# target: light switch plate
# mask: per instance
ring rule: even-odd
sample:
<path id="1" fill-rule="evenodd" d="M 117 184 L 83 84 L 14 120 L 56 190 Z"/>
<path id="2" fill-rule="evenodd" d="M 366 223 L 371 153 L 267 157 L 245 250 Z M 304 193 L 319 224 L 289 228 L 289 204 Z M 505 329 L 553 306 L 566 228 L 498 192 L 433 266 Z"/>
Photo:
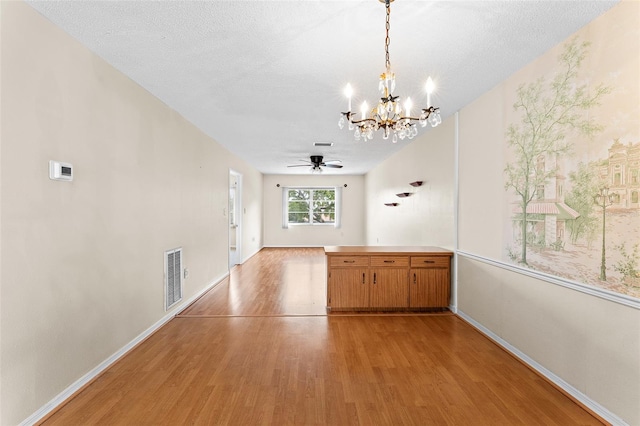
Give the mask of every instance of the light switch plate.
<path id="1" fill-rule="evenodd" d="M 73 181 L 73 168 L 72 164 L 68 163 L 58 162 L 60 161 L 49 160 L 49 176 L 51 180 L 69 181 Z"/>

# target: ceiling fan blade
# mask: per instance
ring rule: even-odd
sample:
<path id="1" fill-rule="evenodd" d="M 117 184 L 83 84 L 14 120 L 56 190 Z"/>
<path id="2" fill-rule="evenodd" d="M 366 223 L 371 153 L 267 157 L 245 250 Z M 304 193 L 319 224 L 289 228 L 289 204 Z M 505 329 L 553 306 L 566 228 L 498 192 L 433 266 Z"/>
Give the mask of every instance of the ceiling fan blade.
<path id="1" fill-rule="evenodd" d="M 289 165 L 286 167 L 309 167 L 312 165 L 308 164 L 302 164 L 298 165 Z"/>
<path id="2" fill-rule="evenodd" d="M 343 166 L 342 165 L 334 164 L 324 164 L 323 167 L 332 168 L 343 168 Z"/>
<path id="3" fill-rule="evenodd" d="M 327 164 L 338 163 L 342 163 L 342 161 L 340 160 L 328 160 L 323 163 Z"/>

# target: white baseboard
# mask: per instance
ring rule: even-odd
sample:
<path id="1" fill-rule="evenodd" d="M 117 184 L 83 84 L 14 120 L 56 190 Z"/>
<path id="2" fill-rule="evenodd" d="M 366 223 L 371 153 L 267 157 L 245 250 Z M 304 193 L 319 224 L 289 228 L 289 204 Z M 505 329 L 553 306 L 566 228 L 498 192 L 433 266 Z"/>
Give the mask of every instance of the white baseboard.
<path id="1" fill-rule="evenodd" d="M 261 251 L 263 248 L 264 247 L 259 247 L 258 249 L 249 255 L 245 257 L 242 261 L 243 265 L 246 262 Z"/>
<path id="2" fill-rule="evenodd" d="M 156 331 L 209 290 L 217 285 L 230 274 L 227 272 L 222 276 L 208 284 L 205 288 L 189 299 L 183 301 L 175 306 L 172 310 L 146 330 L 90 371 L 76 381 L 18 425 L 22 426 L 30 426 L 35 424 L 41 420 L 83 387 L 89 383 L 105 370 L 125 355 L 132 349 Z"/>
<path id="3" fill-rule="evenodd" d="M 315 245 L 306 244 L 302 245 L 265 245 L 264 248 L 323 248 L 328 245 Z"/>
<path id="4" fill-rule="evenodd" d="M 486 335 L 496 343 L 528 365 L 540 374 L 545 377 L 605 420 L 616 426 L 629 426 L 623 420 L 587 396 L 555 374 L 522 352 L 463 312 L 458 310 L 456 314 Z"/>

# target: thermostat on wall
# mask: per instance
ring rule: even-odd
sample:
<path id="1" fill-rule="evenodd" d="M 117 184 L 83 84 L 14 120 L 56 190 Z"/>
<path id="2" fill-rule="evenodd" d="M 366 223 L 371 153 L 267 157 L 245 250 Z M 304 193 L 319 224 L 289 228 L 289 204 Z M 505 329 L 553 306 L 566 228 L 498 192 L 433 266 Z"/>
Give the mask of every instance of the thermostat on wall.
<path id="1" fill-rule="evenodd" d="M 71 181 L 73 180 L 73 168 L 72 164 L 66 163 L 50 160 L 49 165 L 50 179 L 54 180 Z"/>

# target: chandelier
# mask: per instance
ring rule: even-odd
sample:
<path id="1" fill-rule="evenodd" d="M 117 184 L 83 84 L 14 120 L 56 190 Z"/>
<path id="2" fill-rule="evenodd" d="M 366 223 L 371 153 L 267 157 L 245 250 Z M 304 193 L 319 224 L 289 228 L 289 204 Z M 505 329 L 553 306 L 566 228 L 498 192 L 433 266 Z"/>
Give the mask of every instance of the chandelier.
<path id="1" fill-rule="evenodd" d="M 390 3 L 394 0 L 378 0 L 385 3 L 386 13 L 385 61 L 386 69 L 380 76 L 379 89 L 382 95 L 376 107 L 369 110 L 366 101 L 362 103 L 360 120 L 357 114 L 351 111 L 351 100 L 353 93 L 351 85 L 347 84 L 344 92 L 348 100 L 348 112 L 342 112 L 338 125 L 341 130 L 348 122 L 348 130 L 354 130 L 355 140 L 372 140 L 375 132 L 382 129 L 383 139 L 387 140 L 392 132 L 392 142 L 397 143 L 398 139 L 402 140 L 406 138 L 413 139 L 418 133 L 417 123 L 426 128 L 427 123 L 434 127 L 441 123 L 439 108 L 431 105 L 431 95 L 436 87 L 430 76 L 427 80 L 425 88 L 427 93 L 427 107 L 421 110 L 420 116 L 411 116 L 412 103 L 409 97 L 405 101 L 403 109 L 398 96 L 392 95 L 395 88 L 395 75 L 391 70 L 389 55 Z"/>

